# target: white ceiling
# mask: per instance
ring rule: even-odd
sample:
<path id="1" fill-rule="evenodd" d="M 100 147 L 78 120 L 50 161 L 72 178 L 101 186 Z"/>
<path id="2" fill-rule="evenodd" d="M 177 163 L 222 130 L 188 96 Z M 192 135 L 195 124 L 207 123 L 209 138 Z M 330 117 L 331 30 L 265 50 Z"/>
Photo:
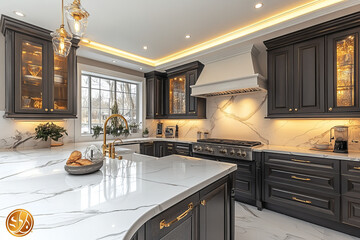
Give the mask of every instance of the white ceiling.
<path id="1" fill-rule="evenodd" d="M 265 5 L 259 9 L 253 8 L 257 0 L 127 0 L 82 0 L 81 3 L 90 14 L 86 37 L 94 41 L 149 58 L 157 59 L 213 38 L 288 9 L 311 1 L 309 0 L 260 0 Z M 61 10 L 61 0 L 0 0 L 0 14 L 8 15 L 51 30 L 56 29 L 60 24 Z M 111 62 L 112 57 L 83 48 L 78 54 L 104 61 Z M 17 16 L 12 12 L 16 10 L 23 12 L 26 16 L 22 18 Z M 127 67 L 139 70 L 139 65 L 127 63 Z M 191 39 L 185 39 L 185 34 L 191 34 Z M 114 64 L 124 65 L 121 60 Z M 148 46 L 148 51 L 143 50 L 144 45 Z M 70 0 L 65 0 L 69 4 Z"/>

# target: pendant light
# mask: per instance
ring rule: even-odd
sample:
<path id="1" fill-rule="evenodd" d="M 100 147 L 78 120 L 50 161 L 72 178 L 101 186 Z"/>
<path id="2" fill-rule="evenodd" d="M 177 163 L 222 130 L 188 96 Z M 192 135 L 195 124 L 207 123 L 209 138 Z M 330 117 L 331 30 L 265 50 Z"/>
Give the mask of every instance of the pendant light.
<path id="1" fill-rule="evenodd" d="M 62 57 L 67 57 L 70 51 L 72 43 L 71 42 L 72 36 L 65 30 L 64 25 L 64 15 L 63 0 L 62 1 L 62 23 L 60 26 L 60 28 L 55 31 L 51 33 L 52 39 L 53 47 L 55 54 L 56 54 Z"/>
<path id="2" fill-rule="evenodd" d="M 75 1 L 71 4 L 65 7 L 65 12 L 68 26 L 71 32 L 74 36 L 74 38 L 76 38 L 80 39 L 84 34 L 87 26 L 89 14 L 82 6 L 80 3 L 80 0 L 73 0 Z"/>

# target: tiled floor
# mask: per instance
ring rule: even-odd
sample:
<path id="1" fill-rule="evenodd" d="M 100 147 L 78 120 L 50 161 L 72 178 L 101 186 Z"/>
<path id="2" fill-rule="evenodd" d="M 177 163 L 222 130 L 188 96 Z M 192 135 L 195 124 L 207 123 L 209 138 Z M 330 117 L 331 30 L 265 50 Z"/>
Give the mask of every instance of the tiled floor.
<path id="1" fill-rule="evenodd" d="M 316 225 L 265 209 L 259 212 L 255 207 L 241 203 L 236 202 L 235 217 L 236 217 L 235 224 L 235 239 L 238 240 L 360 240 L 360 238 L 358 238 Z"/>

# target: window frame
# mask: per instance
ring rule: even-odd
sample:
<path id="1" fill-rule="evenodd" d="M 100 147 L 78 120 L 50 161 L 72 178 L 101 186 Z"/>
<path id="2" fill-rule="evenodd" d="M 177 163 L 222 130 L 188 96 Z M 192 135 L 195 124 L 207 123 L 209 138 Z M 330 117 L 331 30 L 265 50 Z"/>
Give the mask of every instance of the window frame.
<path id="1" fill-rule="evenodd" d="M 97 88 L 92 88 L 91 83 L 91 77 L 97 78 L 101 81 L 102 79 L 112 81 L 115 83 L 114 87 L 115 101 L 117 101 L 117 95 L 118 93 L 116 88 L 117 86 L 116 82 L 126 83 L 136 85 L 136 101 L 135 105 L 136 113 L 136 123 L 142 123 L 141 119 L 143 108 L 141 102 L 140 96 L 142 87 L 141 86 L 142 82 L 107 75 L 99 74 L 92 72 L 82 70 L 84 71 L 80 71 L 80 79 L 79 83 L 80 87 L 80 108 L 79 106 L 80 112 L 80 136 L 88 136 L 93 134 L 92 129 L 93 124 L 92 123 L 92 114 L 91 116 L 92 104 L 91 98 L 92 96 L 92 90 Z M 82 132 L 82 110 L 86 107 L 83 107 L 82 102 L 82 90 L 87 87 L 88 93 L 88 102 L 89 106 L 87 107 L 88 111 L 88 126 L 91 132 L 86 133 Z M 82 77 L 87 75 L 89 82 L 88 86 L 83 87 L 82 82 Z M 102 90 L 100 86 L 99 90 L 101 95 Z M 131 95 L 131 91 L 127 94 Z M 101 104 L 100 102 L 100 112 L 101 110 Z M 109 90 L 110 93 L 113 90 Z M 101 87 L 101 82 L 100 85 Z M 103 90 L 106 91 L 108 90 Z M 124 93 L 126 92 L 121 92 Z"/>

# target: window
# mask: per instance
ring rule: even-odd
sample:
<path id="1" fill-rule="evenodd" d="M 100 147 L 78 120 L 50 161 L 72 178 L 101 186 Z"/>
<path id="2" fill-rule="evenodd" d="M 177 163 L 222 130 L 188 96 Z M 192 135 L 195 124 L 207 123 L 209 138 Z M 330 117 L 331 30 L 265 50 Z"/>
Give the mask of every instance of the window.
<path id="1" fill-rule="evenodd" d="M 115 102 L 118 104 L 119 114 L 123 115 L 128 121 L 130 123 L 139 121 L 139 115 L 137 106 L 138 100 L 138 84 L 129 81 L 107 78 L 89 74 L 82 74 L 81 79 L 81 134 L 88 134 L 92 133 L 92 127 L 99 125 L 103 125 L 107 117 L 111 116 L 111 108 Z"/>

